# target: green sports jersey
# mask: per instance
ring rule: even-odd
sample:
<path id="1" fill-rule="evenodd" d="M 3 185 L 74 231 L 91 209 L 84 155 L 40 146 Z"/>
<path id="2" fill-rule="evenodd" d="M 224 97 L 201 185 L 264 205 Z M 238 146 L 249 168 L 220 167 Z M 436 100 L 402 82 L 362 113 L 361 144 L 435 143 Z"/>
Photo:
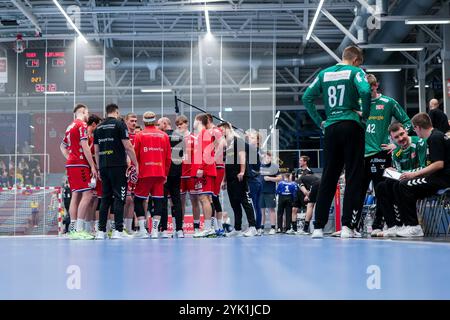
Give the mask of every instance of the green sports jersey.
<path id="1" fill-rule="evenodd" d="M 416 171 L 425 167 L 426 167 L 427 149 L 427 145 L 426 140 L 420 138 L 416 136 L 411 136 L 411 143 L 409 147 L 405 149 L 399 147 L 394 150 L 392 154 L 392 166 L 397 169 L 398 172 Z"/>
<path id="2" fill-rule="evenodd" d="M 368 118 L 370 109 L 371 91 L 370 87 L 366 79 L 364 71 L 358 67 L 342 64 L 338 64 L 323 70 L 322 70 L 305 92 L 302 99 L 306 109 L 313 120 L 320 129 L 323 120 L 316 109 L 315 101 L 318 97 L 322 96 L 326 114 L 325 128 L 330 125 L 337 122 L 347 120 L 354 120 L 364 128 L 363 120 Z M 362 109 L 363 119 L 355 112 Z M 359 102 L 361 98 L 361 105 Z"/>
<path id="3" fill-rule="evenodd" d="M 371 156 L 382 151 L 381 144 L 389 144 L 389 134 L 388 129 L 393 117 L 404 126 L 406 131 L 409 131 L 411 127 L 410 119 L 402 107 L 398 103 L 398 102 L 387 96 L 382 95 L 372 100 L 371 99 L 370 114 L 366 124 L 365 143 L 365 157 Z"/>

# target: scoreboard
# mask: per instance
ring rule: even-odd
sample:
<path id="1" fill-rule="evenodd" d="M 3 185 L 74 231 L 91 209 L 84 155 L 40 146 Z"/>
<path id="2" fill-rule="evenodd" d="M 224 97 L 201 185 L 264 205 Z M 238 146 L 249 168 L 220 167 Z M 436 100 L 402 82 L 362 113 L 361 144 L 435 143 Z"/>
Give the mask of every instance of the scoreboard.
<path id="1" fill-rule="evenodd" d="M 55 92 L 72 92 L 74 84 L 73 55 L 64 49 L 51 49 L 46 52 L 42 49 L 27 49 L 22 53 L 19 67 L 19 77 L 23 78 L 22 85 L 22 92 L 30 95 Z M 45 80 L 46 74 L 46 61 L 47 63 L 47 84 Z"/>

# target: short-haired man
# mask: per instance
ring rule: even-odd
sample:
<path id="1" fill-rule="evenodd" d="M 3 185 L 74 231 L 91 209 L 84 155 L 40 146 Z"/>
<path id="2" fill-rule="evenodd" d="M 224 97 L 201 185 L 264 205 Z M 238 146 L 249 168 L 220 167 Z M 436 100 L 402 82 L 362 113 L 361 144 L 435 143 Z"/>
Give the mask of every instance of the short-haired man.
<path id="1" fill-rule="evenodd" d="M 429 110 L 428 114 L 432 122 L 433 127 L 444 133 L 447 133 L 450 129 L 450 127 L 447 115 L 439 108 L 439 101 L 436 99 L 431 99 L 429 103 Z"/>
<path id="2" fill-rule="evenodd" d="M 144 130 L 140 132 L 136 135 L 134 148 L 136 153 L 137 163 L 140 169 L 138 181 L 135 190 L 134 204 L 139 226 L 139 232 L 134 235 L 138 238 L 147 238 L 148 236 L 145 226 L 145 213 L 143 203 L 151 194 L 155 209 L 152 218 L 152 225 L 151 238 L 155 239 L 159 238 L 158 229 L 163 210 L 164 192 L 164 187 L 171 164 L 171 148 L 168 134 L 157 128 L 156 114 L 149 111 L 144 113 L 143 120 L 145 126 Z"/>
<path id="3" fill-rule="evenodd" d="M 260 178 L 262 182 L 262 193 L 260 197 L 260 204 L 262 216 L 262 221 L 261 230 L 265 230 L 264 229 L 266 213 L 266 208 L 269 212 L 269 218 L 271 227 L 268 235 L 276 235 L 276 220 L 277 218 L 275 209 L 276 207 L 276 192 L 277 182 L 281 181 L 282 177 L 279 171 L 279 165 L 273 161 L 272 152 L 268 151 L 263 154 L 262 160 L 260 168 Z"/>
<path id="4" fill-rule="evenodd" d="M 370 109 L 370 114 L 366 124 L 365 140 L 364 169 L 363 189 L 362 197 L 364 198 L 372 180 L 374 190 L 383 179 L 383 175 L 384 169 L 391 166 L 391 159 L 388 147 L 389 145 L 388 128 L 394 118 L 403 125 L 407 132 L 411 129 L 411 122 L 403 107 L 396 101 L 392 98 L 378 92 L 379 84 L 377 78 L 372 74 L 367 74 L 367 80 L 371 88 L 371 93 L 372 97 Z M 376 213 L 372 225 L 372 235 L 375 236 L 382 231 L 383 227 L 382 217 Z"/>
<path id="5" fill-rule="evenodd" d="M 292 175 L 292 181 L 295 181 L 299 185 L 299 190 L 296 194 L 296 196 L 293 202 L 292 207 L 291 228 L 285 233 L 289 234 L 293 234 L 297 232 L 297 217 L 298 211 L 306 207 L 305 195 L 300 188 L 301 182 L 301 178 L 308 175 L 314 175 L 313 171 L 309 167 L 310 157 L 306 156 L 300 156 L 299 161 L 299 168 L 295 169 Z"/>
<path id="6" fill-rule="evenodd" d="M 389 126 L 389 130 L 391 138 L 398 147 L 392 153 L 392 163 L 393 167 L 388 169 L 402 173 L 420 170 L 426 166 L 426 154 L 427 148 L 426 141 L 416 136 L 410 137 L 404 126 L 401 123 L 395 122 Z M 388 229 L 384 231 L 379 230 L 374 236 L 383 237 L 395 237 L 398 231 L 402 230 L 403 222 L 398 207 L 401 203 L 401 199 L 397 199 L 394 195 L 398 194 L 399 181 L 394 179 L 388 178 L 379 182 L 375 188 L 377 200 L 376 216 L 383 217 L 387 225 Z"/>
<path id="7" fill-rule="evenodd" d="M 134 203 L 133 201 L 134 191 L 136 184 L 131 181 L 129 176 L 128 179 L 128 185 L 127 196 L 124 208 L 124 233 L 130 235 L 132 231 L 132 225 L 134 213 Z M 129 140 L 134 147 L 134 142 L 136 134 L 137 116 L 135 113 L 129 113 L 125 116 L 124 120 L 128 130 L 129 136 Z M 130 160 L 130 166 L 128 170 L 128 175 L 132 173 L 134 165 Z"/>
<path id="8" fill-rule="evenodd" d="M 65 136 L 60 147 L 62 153 L 66 159 L 66 167 L 68 179 L 72 194 L 72 197 L 69 210 L 71 221 L 69 239 L 93 239 L 93 236 L 84 230 L 85 224 L 85 218 L 91 203 L 92 193 L 92 189 L 89 185 L 91 177 L 97 178 L 97 171 L 88 142 L 87 122 L 89 114 L 87 106 L 81 104 L 77 104 L 73 111 L 75 119 L 66 129 Z"/>
<path id="9" fill-rule="evenodd" d="M 416 209 L 416 201 L 435 194 L 439 190 L 450 186 L 450 140 L 445 134 L 438 130 L 433 128 L 430 117 L 425 113 L 419 113 L 412 118 L 412 125 L 417 135 L 421 138 L 427 140 L 428 151 L 427 152 L 429 165 L 422 169 L 414 172 L 406 172 L 401 175 L 400 180 L 401 180 L 398 191 L 398 199 L 401 199 L 399 206 L 400 213 L 406 227 L 398 232 L 396 236 L 407 237 L 418 237 L 423 236 L 423 230 L 419 224 Z"/>
<path id="10" fill-rule="evenodd" d="M 102 195 L 101 190 L 101 180 L 97 177 L 95 184 L 94 193 L 91 202 L 90 207 L 92 211 L 89 212 L 89 216 L 86 217 L 86 230 L 90 233 L 94 228 L 96 233 L 98 230 L 98 226 L 99 214 L 98 212 L 100 203 L 99 199 L 100 199 Z M 93 156 L 94 162 L 95 160 L 94 134 L 93 134 L 96 128 L 102 120 L 100 117 L 95 114 L 91 114 L 88 119 L 87 124 L 88 136 L 90 149 Z"/>
<path id="11" fill-rule="evenodd" d="M 249 194 L 249 188 L 247 183 L 248 167 L 246 152 L 249 148 L 245 146 L 245 141 L 237 136 L 229 123 L 224 122 L 217 125 L 222 131 L 227 143 L 225 169 L 225 175 L 226 187 L 232 209 L 233 209 L 235 220 L 234 230 L 226 234 L 226 236 L 236 237 L 244 236 L 251 237 L 257 235 L 254 209 Z M 242 224 L 242 208 L 244 209 L 249 225 L 248 230 L 243 234 L 241 230 Z"/>
<path id="12" fill-rule="evenodd" d="M 221 130 L 214 124 L 212 115 L 207 112 L 208 123 L 206 128 L 207 128 L 212 136 L 214 145 L 215 160 L 216 170 L 216 176 L 214 180 L 214 185 L 212 199 L 213 209 L 212 224 L 215 229 L 217 237 L 224 236 L 225 233 L 223 227 L 222 212 L 222 208 L 219 197 L 225 173 L 225 156 L 226 142 L 224 138 Z"/>
<path id="13" fill-rule="evenodd" d="M 170 169 L 167 177 L 167 181 L 164 186 L 164 191 L 165 197 L 163 203 L 163 208 L 160 227 L 162 239 L 168 237 L 167 231 L 168 217 L 168 196 L 170 196 L 171 204 L 171 212 L 172 216 L 175 220 L 173 236 L 179 238 L 184 238 L 183 227 L 183 221 L 180 190 L 181 184 L 182 165 L 183 153 L 183 134 L 178 129 L 173 131 L 170 119 L 166 117 L 163 117 L 158 120 L 159 129 L 168 134 L 172 151 L 172 159 Z"/>
<path id="14" fill-rule="evenodd" d="M 181 197 L 182 214 L 184 219 L 186 203 L 186 194 L 189 193 L 192 209 L 194 233 L 200 233 L 200 206 L 197 195 L 194 190 L 194 181 L 192 176 L 193 174 L 191 169 L 192 165 L 192 154 L 194 135 L 189 132 L 189 128 L 188 117 L 181 115 L 177 117 L 175 122 L 178 130 L 183 136 L 183 155 L 181 179 L 181 185 L 180 189 Z"/>
<path id="15" fill-rule="evenodd" d="M 297 168 L 295 169 L 293 174 L 292 181 L 296 181 L 303 175 L 309 174 L 313 174 L 312 170 L 309 168 L 309 164 L 310 158 L 311 157 L 303 155 L 305 156 L 300 156 L 299 161 L 299 168 Z"/>
<path id="16" fill-rule="evenodd" d="M 363 70 L 359 67 L 363 61 L 362 51 L 357 47 L 351 46 L 344 49 L 342 63 L 322 70 L 305 92 L 302 99 L 309 114 L 319 128 L 323 128 L 325 132 L 324 143 L 324 155 L 325 161 L 315 214 L 313 238 L 323 238 L 323 230 L 328 220 L 329 212 L 339 178 L 344 167 L 347 184 L 345 189 L 342 222 L 341 238 L 356 237 L 354 230 L 359 222 L 361 209 L 363 204 L 362 189 L 362 182 L 364 171 L 364 121 L 368 118 L 370 110 L 371 91 Z M 315 99 L 322 95 L 327 119 L 323 121 L 316 108 Z"/>
<path id="17" fill-rule="evenodd" d="M 115 229 L 110 239 L 120 239 L 124 238 L 123 229 L 123 213 L 127 190 L 127 179 L 126 175 L 127 165 L 127 154 L 133 163 L 136 163 L 136 173 L 139 174 L 139 168 L 133 146 L 129 140 L 128 130 L 124 122 L 118 119 L 119 115 L 119 107 L 115 104 L 108 104 L 105 111 L 107 115 L 106 119 L 98 126 L 94 132 L 95 157 L 100 169 L 100 175 L 102 182 L 102 198 L 100 208 L 99 230 L 95 239 L 102 240 L 106 238 L 106 225 L 109 210 L 114 200 Z"/>
<path id="18" fill-rule="evenodd" d="M 193 127 L 196 132 L 193 142 L 191 172 L 194 182 L 194 191 L 198 196 L 204 216 L 204 229 L 199 233 L 194 235 L 194 237 L 208 237 L 216 234 L 211 220 L 213 211 L 212 196 L 214 192 L 215 179 L 217 174 L 215 160 L 215 154 L 213 138 L 209 130 L 207 130 L 208 118 L 204 112 L 196 116 Z"/>

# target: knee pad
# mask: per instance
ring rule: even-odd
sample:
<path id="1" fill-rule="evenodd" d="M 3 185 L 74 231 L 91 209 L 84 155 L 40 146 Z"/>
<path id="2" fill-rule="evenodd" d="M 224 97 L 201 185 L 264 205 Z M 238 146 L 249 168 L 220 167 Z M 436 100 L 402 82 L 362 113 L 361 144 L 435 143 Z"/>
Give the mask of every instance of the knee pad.
<path id="1" fill-rule="evenodd" d="M 213 206 L 214 210 L 217 212 L 222 212 L 222 209 L 221 204 L 219 198 L 219 196 L 214 196 L 216 195 L 212 196 Z"/>

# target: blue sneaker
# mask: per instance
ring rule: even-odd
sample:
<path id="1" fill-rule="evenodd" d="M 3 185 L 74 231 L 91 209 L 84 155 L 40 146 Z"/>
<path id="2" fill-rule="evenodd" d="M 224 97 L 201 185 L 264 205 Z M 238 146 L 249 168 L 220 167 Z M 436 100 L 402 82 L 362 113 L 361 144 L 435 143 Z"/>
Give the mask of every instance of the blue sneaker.
<path id="1" fill-rule="evenodd" d="M 218 229 L 220 230 L 216 230 L 216 236 L 219 237 L 225 237 L 225 233 L 224 229 Z"/>

